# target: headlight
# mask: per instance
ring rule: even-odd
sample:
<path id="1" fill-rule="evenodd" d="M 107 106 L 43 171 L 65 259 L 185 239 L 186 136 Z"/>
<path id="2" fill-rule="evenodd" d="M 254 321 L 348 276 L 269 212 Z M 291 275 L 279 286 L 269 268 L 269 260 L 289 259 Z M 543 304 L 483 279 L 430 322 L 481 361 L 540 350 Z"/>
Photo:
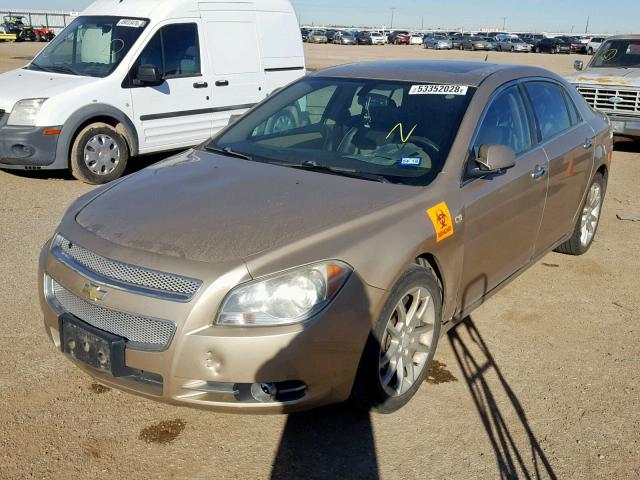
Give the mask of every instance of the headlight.
<path id="1" fill-rule="evenodd" d="M 15 126 L 35 126 L 36 122 L 36 118 L 40 110 L 42 105 L 47 99 L 45 98 L 36 98 L 34 99 L 24 99 L 16 102 L 9 117 L 7 124 Z"/>
<path id="2" fill-rule="evenodd" d="M 352 270 L 347 264 L 337 261 L 329 261 L 296 268 L 261 280 L 249 282 L 235 287 L 227 296 L 219 312 L 216 323 L 220 325 L 235 326 L 263 326 L 286 325 L 303 322 L 324 308 L 335 296 L 344 284 Z"/>

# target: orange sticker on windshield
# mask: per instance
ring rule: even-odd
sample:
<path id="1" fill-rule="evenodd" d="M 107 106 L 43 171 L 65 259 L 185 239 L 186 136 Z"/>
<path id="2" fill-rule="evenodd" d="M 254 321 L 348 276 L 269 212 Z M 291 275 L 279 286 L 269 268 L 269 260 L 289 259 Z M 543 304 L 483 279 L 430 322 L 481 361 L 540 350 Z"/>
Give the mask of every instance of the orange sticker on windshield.
<path id="1" fill-rule="evenodd" d="M 436 232 L 436 240 L 439 242 L 453 235 L 454 233 L 453 221 L 449 210 L 445 202 L 441 202 L 435 206 L 425 211 L 431 220 Z"/>

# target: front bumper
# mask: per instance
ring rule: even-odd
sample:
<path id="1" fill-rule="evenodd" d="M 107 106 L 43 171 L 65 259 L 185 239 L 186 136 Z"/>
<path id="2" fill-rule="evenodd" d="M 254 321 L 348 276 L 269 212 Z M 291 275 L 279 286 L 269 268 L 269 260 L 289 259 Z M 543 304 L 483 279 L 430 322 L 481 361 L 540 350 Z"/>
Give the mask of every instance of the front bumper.
<path id="1" fill-rule="evenodd" d="M 640 117 L 635 118 L 633 117 L 622 116 L 604 112 L 610 120 L 612 125 L 613 134 L 627 137 L 640 138 Z"/>
<path id="2" fill-rule="evenodd" d="M 124 364 L 140 374 L 116 377 L 74 361 L 76 365 L 101 383 L 127 392 L 167 403 L 215 410 L 251 413 L 285 413 L 343 401 L 349 397 L 363 348 L 385 292 L 366 285 L 354 272 L 332 303 L 325 309 L 305 324 L 281 327 L 223 327 L 211 325 L 217 309 L 231 285 L 221 280 L 230 274 L 205 280 L 199 271 L 203 284 L 197 295 L 189 302 L 181 303 L 146 297 L 100 284 L 107 294 L 100 306 L 137 315 L 168 319 L 176 323 L 176 330 L 169 347 L 162 351 L 146 351 L 126 347 Z M 91 303 L 82 293 L 89 279 L 52 256 L 48 243 L 42 250 L 39 267 L 40 300 L 46 332 L 56 346 L 60 348 L 59 314 L 45 290 L 45 276 L 50 277 L 83 301 Z M 302 395 L 290 400 L 271 400 L 260 402 L 239 397 L 234 391 L 256 383 L 304 385 Z M 91 250 L 103 255 L 115 252 L 120 248 L 97 239 Z M 138 264 L 157 269 L 158 256 L 138 253 Z M 87 246 L 88 234 L 73 237 Z M 129 253 L 125 252 L 123 262 Z"/>
<path id="3" fill-rule="evenodd" d="M 51 165 L 55 161 L 59 135 L 55 134 L 45 135 L 47 131 L 57 131 L 61 127 L 38 127 L 6 126 L 8 115 L 6 112 L 0 120 L 0 168 L 39 168 Z"/>

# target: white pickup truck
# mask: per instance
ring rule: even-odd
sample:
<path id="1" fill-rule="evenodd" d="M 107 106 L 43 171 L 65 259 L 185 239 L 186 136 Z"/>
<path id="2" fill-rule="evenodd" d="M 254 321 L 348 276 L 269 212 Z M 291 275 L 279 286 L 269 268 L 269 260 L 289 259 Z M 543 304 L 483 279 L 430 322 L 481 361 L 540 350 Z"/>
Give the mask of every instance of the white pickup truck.
<path id="1" fill-rule="evenodd" d="M 607 114 L 612 124 L 614 135 L 635 138 L 640 138 L 640 35 L 626 35 L 607 38 L 586 67 L 583 62 L 578 59 L 573 66 L 579 71 L 566 79 L 575 86 L 593 108 Z"/>

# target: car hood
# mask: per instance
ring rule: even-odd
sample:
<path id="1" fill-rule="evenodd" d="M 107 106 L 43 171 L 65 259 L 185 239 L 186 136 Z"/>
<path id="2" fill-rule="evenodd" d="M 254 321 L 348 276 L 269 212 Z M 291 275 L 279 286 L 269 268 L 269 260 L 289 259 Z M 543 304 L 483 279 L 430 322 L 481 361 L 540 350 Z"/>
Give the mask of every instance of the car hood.
<path id="1" fill-rule="evenodd" d="M 566 78 L 569 82 L 577 84 L 589 84 L 612 85 L 636 87 L 640 87 L 640 68 L 592 68 L 584 71 L 575 73 Z"/>
<path id="2" fill-rule="evenodd" d="M 23 69 L 19 69 L 0 74 L 0 109 L 4 110 L 8 112 L 12 110 L 15 103 L 21 99 L 36 98 L 49 98 L 68 91 L 78 86 L 89 84 L 99 80 L 98 78 L 53 73 Z"/>
<path id="3" fill-rule="evenodd" d="M 83 207 L 76 215 L 76 222 L 99 237 L 121 246 L 198 261 L 213 263 L 244 258 L 298 241 L 321 231 L 353 221 L 359 225 L 365 216 L 383 207 L 415 195 L 415 187 L 374 182 L 226 157 L 207 152 L 194 151 L 167 160 L 138 172 L 106 191 Z"/>

